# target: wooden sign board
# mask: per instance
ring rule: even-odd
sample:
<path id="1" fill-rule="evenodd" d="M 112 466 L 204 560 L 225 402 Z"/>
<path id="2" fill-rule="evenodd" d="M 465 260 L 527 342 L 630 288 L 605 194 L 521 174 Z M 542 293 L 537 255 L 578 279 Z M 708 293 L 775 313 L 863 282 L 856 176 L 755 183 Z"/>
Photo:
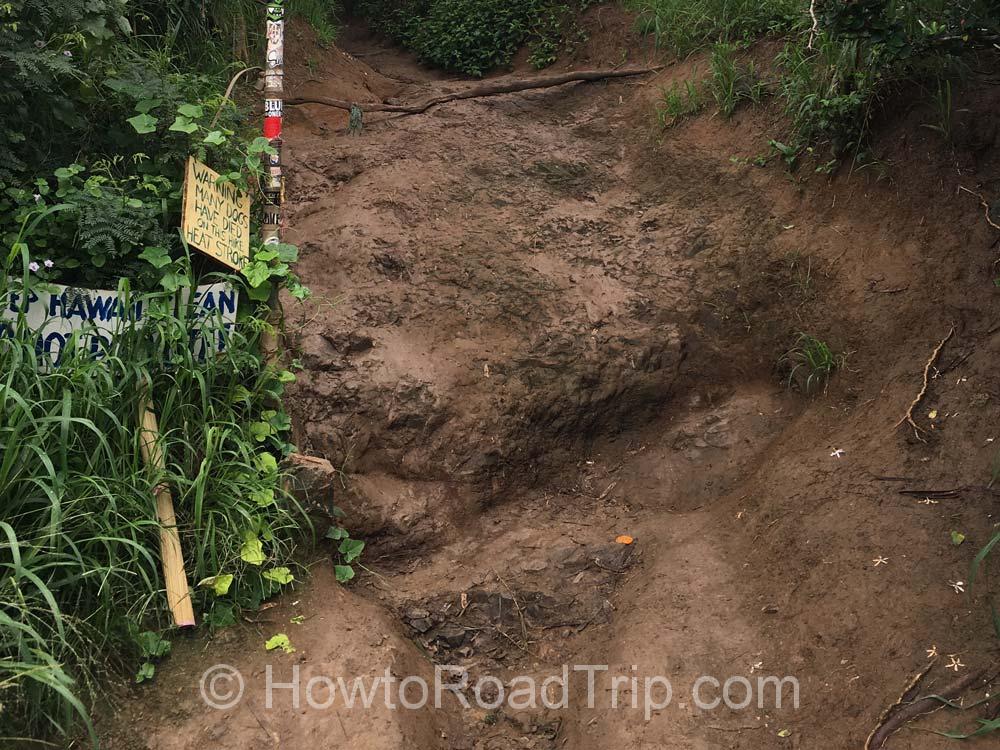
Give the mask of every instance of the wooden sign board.
<path id="1" fill-rule="evenodd" d="M 19 279 L 9 279 L 7 304 L 0 308 L 0 341 L 14 335 L 14 328 L 23 313 L 26 328 L 36 337 L 35 349 L 38 355 L 47 357 L 48 366 L 60 367 L 63 349 L 72 335 L 76 335 L 79 343 L 97 360 L 103 358 L 117 336 L 143 323 L 148 313 L 145 301 L 139 295 L 125 299 L 115 290 L 99 290 L 48 284 L 24 294 L 23 289 L 19 289 Z M 181 290 L 179 301 L 182 307 L 190 310 L 188 345 L 198 362 L 203 362 L 209 357 L 228 348 L 231 333 L 236 326 L 238 291 L 225 281 Z"/>
<path id="2" fill-rule="evenodd" d="M 218 184 L 219 174 L 189 156 L 184 183 L 182 233 L 186 241 L 195 248 L 236 270 L 242 270 L 250 261 L 250 197 L 231 183 Z"/>

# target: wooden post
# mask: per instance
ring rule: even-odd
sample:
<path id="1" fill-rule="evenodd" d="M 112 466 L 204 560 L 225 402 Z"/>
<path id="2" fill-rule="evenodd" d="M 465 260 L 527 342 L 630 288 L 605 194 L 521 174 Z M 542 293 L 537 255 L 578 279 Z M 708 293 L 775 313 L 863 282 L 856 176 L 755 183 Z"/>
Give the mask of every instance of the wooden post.
<path id="1" fill-rule="evenodd" d="M 192 627 L 196 624 L 190 592 L 184 564 L 171 493 L 166 484 L 162 483 L 155 488 L 157 515 L 160 525 L 161 559 L 168 603 L 176 627 Z M 165 459 L 159 439 L 159 430 L 156 416 L 152 409 L 152 403 L 148 395 L 148 389 L 144 389 L 140 407 L 140 442 L 143 459 L 150 471 L 158 475 L 165 470 Z"/>

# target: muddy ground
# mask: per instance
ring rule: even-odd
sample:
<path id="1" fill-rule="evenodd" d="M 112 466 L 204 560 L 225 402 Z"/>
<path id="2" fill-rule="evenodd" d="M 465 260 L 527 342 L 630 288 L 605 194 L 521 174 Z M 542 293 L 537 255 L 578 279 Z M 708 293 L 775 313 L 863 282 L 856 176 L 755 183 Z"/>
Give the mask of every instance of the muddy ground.
<path id="1" fill-rule="evenodd" d="M 414 116 L 367 115 L 360 135 L 347 135 L 345 113 L 318 104 L 288 108 L 289 240 L 303 248 L 299 272 L 316 296 L 304 307 L 289 307 L 289 338 L 304 367 L 293 400 L 299 449 L 336 467 L 333 497 L 354 532 L 367 537 L 366 569 L 348 589 L 335 584 L 325 552 L 315 553 L 312 581 L 246 626 L 181 649 L 151 688 L 129 698 L 106 730 L 109 747 L 606 748 L 859 748 L 914 677 L 929 668 L 918 691 L 930 695 L 981 669 L 995 676 L 998 653 L 986 599 L 989 575 L 969 586 L 969 562 L 994 532 L 1000 497 L 989 485 L 996 455 L 1000 310 L 994 281 L 998 238 L 973 192 L 999 198 L 996 78 L 983 77 L 960 94 L 953 146 L 922 125 L 931 115 L 913 98 L 878 126 L 879 167 L 827 176 L 752 161 L 786 125 L 776 108 L 739 113 L 731 122 L 707 114 L 663 132 L 654 120 L 660 89 L 697 68 L 691 60 L 648 76 L 451 103 Z M 473 677 L 550 676 L 566 665 L 609 665 L 589 708 L 582 673 L 571 680 L 567 709 L 465 708 L 449 693 L 441 710 L 291 706 L 285 697 L 266 707 L 265 674 L 339 677 L 431 676 L 439 664 L 462 665 Z M 293 96 L 320 95 L 363 102 L 410 101 L 467 84 L 421 68 L 407 55 L 351 25 L 332 49 L 322 50 L 300 29 L 291 47 Z M 661 59 L 622 14 L 603 6 L 587 18 L 592 40 L 556 69 L 641 65 Z M 796 676 L 801 704 L 704 710 L 691 703 L 696 678 L 760 677 Z M 825 390 L 808 396 L 784 384 L 775 364 L 804 330 L 848 356 Z M 998 710 L 996 702 L 920 719 L 888 740 L 888 748 L 945 748 L 953 743 L 925 730 L 966 727 Z M 224 711 L 208 710 L 199 696 L 198 676 L 215 663 L 232 664 L 246 676 L 244 700 Z M 675 694 L 669 706 L 644 715 L 642 678 L 668 676 Z M 914 416 L 922 431 L 896 425 L 920 389 L 926 361 L 952 328 Z M 265 654 L 261 641 L 278 627 L 290 633 L 295 654 Z M 961 694 L 967 706 L 996 689 L 980 679 Z M 616 709 L 606 681 L 613 673 L 626 676 Z"/>

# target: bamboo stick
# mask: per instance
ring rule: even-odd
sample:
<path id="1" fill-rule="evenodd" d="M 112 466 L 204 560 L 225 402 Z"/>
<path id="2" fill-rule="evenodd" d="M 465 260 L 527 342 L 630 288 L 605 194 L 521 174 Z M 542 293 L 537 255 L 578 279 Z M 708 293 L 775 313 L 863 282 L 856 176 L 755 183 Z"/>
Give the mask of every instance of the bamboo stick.
<path id="1" fill-rule="evenodd" d="M 161 559 L 168 603 L 176 627 L 193 627 L 196 623 L 184 563 L 171 492 L 164 482 L 155 487 L 157 515 L 160 525 Z M 140 431 L 140 442 L 143 459 L 149 470 L 155 474 L 161 474 L 165 469 L 165 459 L 159 439 L 158 422 L 148 395 L 144 395 L 141 404 Z"/>

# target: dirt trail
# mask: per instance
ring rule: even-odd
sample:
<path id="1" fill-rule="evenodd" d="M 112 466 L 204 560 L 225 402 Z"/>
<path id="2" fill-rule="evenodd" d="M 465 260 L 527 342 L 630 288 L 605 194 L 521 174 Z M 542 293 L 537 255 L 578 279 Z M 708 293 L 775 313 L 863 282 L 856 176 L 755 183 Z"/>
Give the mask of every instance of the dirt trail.
<path id="1" fill-rule="evenodd" d="M 157 690 L 185 696 L 166 724 L 147 704 L 126 714 L 148 729 L 147 747 L 270 747 L 349 742 L 356 748 L 857 748 L 936 646 L 943 656 L 928 677 L 927 692 L 949 681 L 945 655 L 957 653 L 967 669 L 990 666 L 996 658 L 982 601 L 956 594 L 947 582 L 964 579 L 975 547 L 987 541 L 998 496 L 986 487 L 1000 380 L 990 368 L 997 340 L 986 250 L 995 240 L 975 207 L 950 194 L 953 166 L 946 161 L 910 168 L 911 194 L 864 177 L 802 187 L 776 167 L 758 171 L 729 158 L 752 155 L 771 114 L 744 115 L 734 125 L 703 119 L 660 139 L 650 117 L 657 88 L 691 69 L 680 65 L 653 80 L 590 84 L 449 104 L 413 118 L 367 117 L 362 134 L 348 137 L 344 113 L 314 105 L 293 108 L 286 142 L 292 177 L 289 239 L 302 247 L 301 275 L 317 297 L 291 326 L 304 368 L 294 398 L 299 447 L 343 470 L 334 501 L 348 512 L 348 525 L 369 537 L 366 574 L 347 592 L 320 571 L 301 600 L 286 599 L 257 626 L 216 640 L 207 654 L 181 653 Z M 573 678 L 568 709 L 461 709 L 451 696 L 442 711 L 265 711 L 261 676 L 267 663 L 348 678 L 382 673 L 431 675 L 435 664 L 463 665 L 476 678 L 556 675 L 563 664 L 610 666 L 591 709 L 582 673 Z M 358 101 L 413 100 L 464 84 L 423 70 L 404 55 L 349 29 L 339 49 L 320 54 L 300 38 L 295 91 Z M 853 354 L 826 394 L 809 400 L 782 387 L 771 368 L 798 330 L 813 331 Z M 941 414 L 927 444 L 890 429 L 919 387 L 919 374 L 930 349 L 956 319 L 961 327 L 923 410 Z M 205 711 L 197 699 L 197 674 L 218 660 L 249 674 L 248 699 L 225 712 Z M 745 710 L 697 708 L 690 691 L 699 676 L 752 680 L 753 704 Z M 611 674 L 625 675 L 619 701 L 632 701 L 631 676 L 668 676 L 674 701 L 645 720 L 642 707 L 611 707 Z M 801 685 L 799 708 L 757 704 L 759 676 L 795 676 Z M 286 657 L 258 654 L 260 638 L 297 613 L 307 618 L 290 632 L 299 650 Z M 592 42 L 581 68 L 619 58 L 627 17 L 603 48 Z M 922 505 L 897 489 L 959 487 L 957 499 Z M 891 739 L 890 748 L 948 748 L 947 740 L 908 731 Z M 930 141 L 911 139 L 896 154 L 912 163 Z M 985 163 L 959 164 L 959 178 L 974 184 Z M 996 104 L 988 98 L 968 104 L 973 117 Z M 969 536 L 963 549 L 947 542 L 952 528 Z M 937 728 L 954 726 L 961 718 L 937 716 Z"/>

